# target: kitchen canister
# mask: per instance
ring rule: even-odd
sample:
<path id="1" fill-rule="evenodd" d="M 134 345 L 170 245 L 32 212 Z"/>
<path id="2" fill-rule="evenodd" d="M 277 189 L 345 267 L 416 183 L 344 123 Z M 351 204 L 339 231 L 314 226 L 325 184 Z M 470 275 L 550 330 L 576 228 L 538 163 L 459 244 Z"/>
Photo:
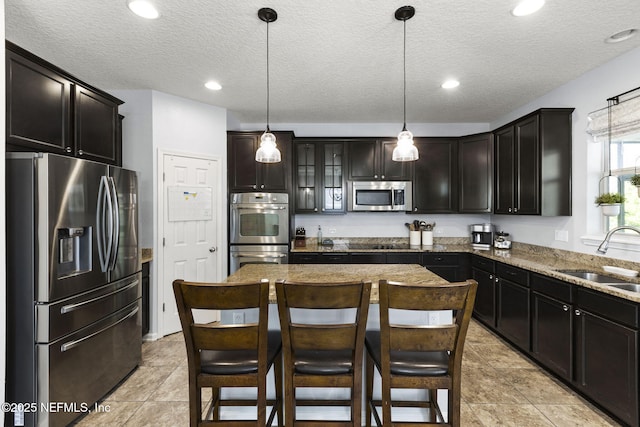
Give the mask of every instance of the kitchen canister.
<path id="1" fill-rule="evenodd" d="M 431 231 L 423 230 L 421 236 L 422 245 L 425 246 L 432 246 L 433 244 L 433 231 Z"/>
<path id="2" fill-rule="evenodd" d="M 409 245 L 412 246 L 420 246 L 421 244 L 421 232 L 419 231 L 409 231 Z"/>

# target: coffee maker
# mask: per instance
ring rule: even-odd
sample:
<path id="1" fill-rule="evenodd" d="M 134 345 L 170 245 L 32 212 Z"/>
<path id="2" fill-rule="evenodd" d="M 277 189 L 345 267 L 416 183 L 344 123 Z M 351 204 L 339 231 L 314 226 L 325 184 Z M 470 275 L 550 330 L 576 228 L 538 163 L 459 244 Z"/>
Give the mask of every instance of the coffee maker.
<path id="1" fill-rule="evenodd" d="M 492 247 L 494 239 L 495 227 L 492 223 L 485 223 L 483 224 L 474 224 L 470 225 L 471 239 L 472 247 L 475 249 L 489 249 Z"/>

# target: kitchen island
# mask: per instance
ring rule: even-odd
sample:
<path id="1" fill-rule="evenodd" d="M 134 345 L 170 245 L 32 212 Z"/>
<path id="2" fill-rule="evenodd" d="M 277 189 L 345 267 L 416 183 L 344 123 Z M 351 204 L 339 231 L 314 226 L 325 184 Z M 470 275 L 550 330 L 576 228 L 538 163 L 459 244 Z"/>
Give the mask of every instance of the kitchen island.
<path id="1" fill-rule="evenodd" d="M 227 278 L 225 282 L 238 282 L 255 281 L 268 278 L 270 282 L 270 303 L 276 303 L 275 286 L 275 281 L 281 279 L 298 282 L 330 282 L 368 280 L 372 281 L 371 303 L 378 303 L 378 282 L 383 279 L 393 281 L 428 284 L 448 283 L 445 279 L 417 264 L 249 264 L 244 266 Z"/>

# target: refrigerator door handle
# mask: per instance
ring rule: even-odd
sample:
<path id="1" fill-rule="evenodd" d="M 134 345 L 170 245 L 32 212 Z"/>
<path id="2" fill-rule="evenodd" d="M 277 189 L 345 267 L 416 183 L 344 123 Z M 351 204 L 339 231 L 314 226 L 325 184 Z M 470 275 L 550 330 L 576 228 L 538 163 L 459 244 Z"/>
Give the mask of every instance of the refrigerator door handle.
<path id="1" fill-rule="evenodd" d="M 137 279 L 125 287 L 119 288 L 109 293 L 102 295 L 96 297 L 79 303 L 73 304 L 69 304 L 61 307 L 60 312 L 61 314 L 65 314 L 76 310 L 82 308 L 82 307 L 100 300 L 125 291 L 132 288 L 137 286 L 139 283 Z"/>
<path id="2" fill-rule="evenodd" d="M 83 342 L 93 337 L 98 335 L 107 330 L 119 324 L 133 316 L 136 315 L 140 308 L 137 305 L 133 310 L 124 317 L 109 325 L 99 330 L 81 338 L 66 343 L 61 345 L 61 352 L 65 352 L 79 345 Z"/>
<path id="3" fill-rule="evenodd" d="M 97 201 L 96 224 L 97 250 L 98 252 L 101 270 L 102 272 L 106 272 L 108 260 L 105 245 L 105 212 L 106 208 L 105 203 L 107 197 L 105 192 L 108 191 L 107 184 L 107 176 L 101 176 Z"/>
<path id="4" fill-rule="evenodd" d="M 112 220 L 111 241 L 111 248 L 109 256 L 108 268 L 111 270 L 115 268 L 118 251 L 120 228 L 118 196 L 116 186 L 113 177 L 109 177 L 110 191 L 112 203 L 111 222 Z"/>

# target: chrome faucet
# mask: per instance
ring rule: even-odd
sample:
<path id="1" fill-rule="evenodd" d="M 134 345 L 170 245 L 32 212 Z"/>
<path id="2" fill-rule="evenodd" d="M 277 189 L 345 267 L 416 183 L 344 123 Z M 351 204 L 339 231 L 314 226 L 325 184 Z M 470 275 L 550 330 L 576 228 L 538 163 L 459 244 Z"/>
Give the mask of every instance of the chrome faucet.
<path id="1" fill-rule="evenodd" d="M 635 227 L 629 226 L 619 226 L 612 229 L 606 234 L 605 238 L 598 247 L 597 252 L 604 254 L 607 252 L 609 244 L 610 239 L 613 234 L 621 230 L 625 230 L 626 229 L 634 231 L 640 235 L 640 229 Z"/>

